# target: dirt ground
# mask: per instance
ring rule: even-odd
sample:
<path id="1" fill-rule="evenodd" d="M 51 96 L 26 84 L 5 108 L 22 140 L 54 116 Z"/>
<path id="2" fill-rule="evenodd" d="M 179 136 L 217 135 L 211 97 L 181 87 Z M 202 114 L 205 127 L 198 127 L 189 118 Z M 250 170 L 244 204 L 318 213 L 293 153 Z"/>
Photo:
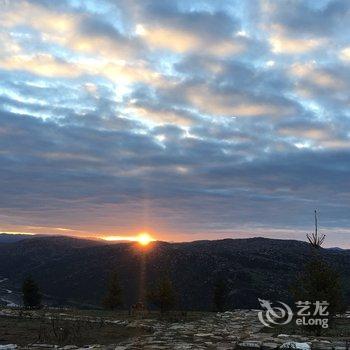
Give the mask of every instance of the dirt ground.
<path id="1" fill-rule="evenodd" d="M 37 343 L 64 345 L 70 344 L 79 346 L 89 344 L 117 344 L 125 340 L 153 332 L 148 329 L 144 329 L 129 327 L 122 325 L 108 323 L 109 320 L 123 320 L 131 322 L 139 318 L 156 319 L 166 319 L 173 322 L 190 321 L 200 319 L 207 313 L 199 312 L 193 312 L 185 313 L 176 311 L 163 315 L 158 312 L 149 312 L 143 315 L 131 316 L 128 311 L 83 310 L 73 309 L 41 309 L 43 310 L 25 311 L 17 310 L 17 316 L 0 316 L 0 345 L 5 344 L 14 343 L 22 346 Z M 68 320 L 73 317 L 76 320 Z"/>
<path id="2" fill-rule="evenodd" d="M 119 325 L 99 323 L 94 323 L 82 321 L 69 321 L 57 320 L 53 321 L 41 319 L 32 319 L 5 317 L 0 317 L 0 344 L 4 344 L 15 343 L 22 346 L 32 344 L 38 342 L 42 343 L 63 345 L 72 344 L 76 345 L 95 344 L 116 344 L 121 341 L 144 334 L 144 330 L 129 328 Z"/>

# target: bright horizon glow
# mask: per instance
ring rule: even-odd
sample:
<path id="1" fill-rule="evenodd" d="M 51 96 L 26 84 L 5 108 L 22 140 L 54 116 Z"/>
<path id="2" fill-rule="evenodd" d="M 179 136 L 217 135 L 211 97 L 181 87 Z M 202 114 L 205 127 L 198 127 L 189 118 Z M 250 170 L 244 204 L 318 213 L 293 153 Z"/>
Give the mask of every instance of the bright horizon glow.
<path id="1" fill-rule="evenodd" d="M 98 237 L 101 239 L 107 241 L 135 241 L 136 239 L 135 237 L 127 236 L 116 236 L 112 235 L 114 236 L 104 236 Z"/>
<path id="2" fill-rule="evenodd" d="M 147 232 L 141 232 L 139 235 L 135 236 L 107 236 L 99 237 L 103 240 L 108 241 L 126 241 L 137 242 L 142 245 L 145 246 L 152 242 L 156 240 Z"/>
<path id="3" fill-rule="evenodd" d="M 13 235 L 36 235 L 36 233 L 24 232 L 11 231 L 7 231 L 5 232 L 1 232 L 2 234 Z"/>

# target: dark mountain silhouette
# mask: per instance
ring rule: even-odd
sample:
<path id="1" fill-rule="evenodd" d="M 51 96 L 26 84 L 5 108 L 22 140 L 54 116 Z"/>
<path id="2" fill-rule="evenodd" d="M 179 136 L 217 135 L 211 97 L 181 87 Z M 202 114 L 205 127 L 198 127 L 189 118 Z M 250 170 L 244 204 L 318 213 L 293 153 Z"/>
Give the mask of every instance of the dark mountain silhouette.
<path id="1" fill-rule="evenodd" d="M 25 277 L 30 274 L 38 283 L 45 296 L 51 296 L 50 301 L 55 304 L 99 305 L 105 293 L 108 277 L 112 271 L 116 271 L 124 291 L 125 308 L 137 301 L 140 288 L 141 272 L 141 264 L 145 264 L 145 280 L 149 287 L 166 271 L 171 277 L 177 293 L 177 308 L 208 310 L 212 309 L 213 287 L 217 278 L 224 277 L 228 284 L 230 292 L 228 305 L 232 308 L 257 307 L 257 298 L 290 301 L 289 287 L 311 254 L 309 244 L 300 241 L 259 238 L 245 239 L 228 239 L 212 241 L 200 241 L 181 243 L 155 242 L 143 249 L 135 243 L 106 244 L 106 242 L 65 237 L 35 237 L 12 243 L 0 244 L 0 278 L 9 278 L 12 288 L 18 289 Z M 342 274 L 346 298 L 350 298 L 350 250 L 333 250 L 321 249 L 322 255 Z"/>
<path id="2" fill-rule="evenodd" d="M 28 235 L 20 234 L 16 234 L 0 233 L 0 244 L 3 243 L 10 243 L 17 242 L 21 240 L 29 238 L 28 237 Z"/>

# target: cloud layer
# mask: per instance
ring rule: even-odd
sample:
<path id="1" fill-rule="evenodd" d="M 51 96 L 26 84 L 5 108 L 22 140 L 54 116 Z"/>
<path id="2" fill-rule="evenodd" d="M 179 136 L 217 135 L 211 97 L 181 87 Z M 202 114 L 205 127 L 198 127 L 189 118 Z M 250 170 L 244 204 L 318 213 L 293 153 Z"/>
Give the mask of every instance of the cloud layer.
<path id="1" fill-rule="evenodd" d="M 350 24 L 350 5 L 348 1 L 246 1 L 181 1 L 92 0 L 86 1 L 0 0 L 2 10 L 0 16 L 0 179 L 2 191 L 0 199 L 0 229 L 5 231 L 60 232 L 95 235 L 134 235 L 138 230 L 148 229 L 160 238 L 174 240 L 258 235 L 301 238 L 312 228 L 312 211 L 319 207 L 324 232 L 329 234 L 329 245 L 349 245 L 350 173 L 350 54 L 348 28 Z"/>

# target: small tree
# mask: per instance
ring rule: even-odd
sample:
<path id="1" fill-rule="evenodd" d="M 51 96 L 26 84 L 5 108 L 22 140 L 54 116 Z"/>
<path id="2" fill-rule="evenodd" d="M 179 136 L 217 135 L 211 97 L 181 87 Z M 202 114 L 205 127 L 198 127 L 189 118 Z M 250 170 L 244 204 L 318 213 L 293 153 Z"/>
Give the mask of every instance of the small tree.
<path id="1" fill-rule="evenodd" d="M 41 305 L 42 296 L 39 290 L 37 283 L 33 280 L 31 276 L 28 276 L 24 281 L 22 287 L 22 293 L 23 303 L 24 307 L 29 308 L 39 308 Z"/>
<path id="2" fill-rule="evenodd" d="M 213 300 L 215 308 L 215 310 L 219 312 L 223 312 L 225 308 L 227 302 L 228 294 L 228 289 L 227 282 L 226 280 L 222 278 L 218 278 L 214 284 L 213 291 Z"/>
<path id="3" fill-rule="evenodd" d="M 295 285 L 292 289 L 293 296 L 296 301 L 306 301 L 311 302 L 314 306 L 314 303 L 324 301 L 328 302 L 329 306 L 327 310 L 329 314 L 327 318 L 330 322 L 335 314 L 344 310 L 344 305 L 342 299 L 341 283 L 339 274 L 331 268 L 321 255 L 321 247 L 325 239 L 326 235 L 319 235 L 318 230 L 317 211 L 315 211 L 315 232 L 306 236 L 309 242 L 312 250 L 311 253 L 311 258 L 305 266 L 303 271 L 298 278 Z M 314 326 L 309 328 L 313 330 L 318 334 L 320 334 L 322 330 L 320 326 Z"/>
<path id="4" fill-rule="evenodd" d="M 107 288 L 107 292 L 104 298 L 102 303 L 105 308 L 110 310 L 114 310 L 121 307 L 122 305 L 122 289 L 121 289 L 117 273 L 113 271 L 110 275 L 108 284 Z"/>
<path id="5" fill-rule="evenodd" d="M 175 298 L 176 300 L 175 294 L 171 280 L 168 275 L 164 275 L 156 284 L 155 288 L 152 289 L 150 293 L 148 293 L 148 298 L 149 302 L 153 304 L 160 309 L 161 313 L 167 312 L 173 308 L 175 304 Z"/>
<path id="6" fill-rule="evenodd" d="M 298 280 L 298 284 L 294 294 L 295 298 L 299 300 L 308 301 L 314 303 L 317 301 L 327 301 L 329 304 L 328 310 L 330 318 L 337 313 L 343 311 L 343 306 L 341 288 L 341 284 L 339 274 L 330 267 L 329 264 L 319 257 L 313 257 L 306 265 L 304 270 Z"/>

